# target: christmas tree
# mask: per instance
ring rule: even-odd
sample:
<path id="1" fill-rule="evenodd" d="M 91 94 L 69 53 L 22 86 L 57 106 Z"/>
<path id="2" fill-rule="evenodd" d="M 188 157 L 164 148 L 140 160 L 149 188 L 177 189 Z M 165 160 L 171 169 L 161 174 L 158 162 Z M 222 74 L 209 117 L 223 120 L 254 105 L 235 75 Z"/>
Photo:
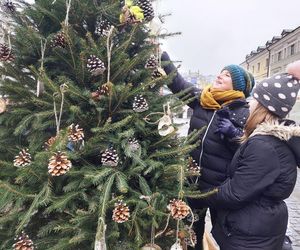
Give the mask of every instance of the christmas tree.
<path id="1" fill-rule="evenodd" d="M 181 101 L 177 101 L 170 95 L 159 95 L 160 88 L 171 80 L 162 73 L 157 54 L 157 34 L 150 33 L 149 22 L 153 19 L 154 11 L 150 1 L 88 0 L 36 0 L 34 4 L 7 0 L 2 2 L 2 15 L 7 15 L 7 22 L 2 24 L 3 41 L 0 48 L 1 71 L 0 158 L 0 249 L 53 249 L 139 249 L 148 243 L 157 244 L 163 248 L 170 247 L 178 238 L 178 228 L 184 227 L 184 219 L 191 212 L 183 200 L 185 192 L 184 181 L 188 174 L 199 174 L 198 169 L 192 173 L 187 171 L 188 162 L 187 153 L 197 146 L 198 130 L 183 140 L 177 137 L 177 128 L 172 122 L 172 113 L 190 99 L 180 92 Z"/>

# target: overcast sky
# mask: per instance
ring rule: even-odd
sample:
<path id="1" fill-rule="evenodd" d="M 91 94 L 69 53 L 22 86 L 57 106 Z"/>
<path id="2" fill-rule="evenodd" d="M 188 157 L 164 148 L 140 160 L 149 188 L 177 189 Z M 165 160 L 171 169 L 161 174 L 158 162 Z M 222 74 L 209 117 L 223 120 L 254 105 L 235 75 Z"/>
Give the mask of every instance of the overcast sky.
<path id="1" fill-rule="evenodd" d="M 256 50 L 258 46 L 263 45 L 275 35 L 280 35 L 283 29 L 293 29 L 300 26 L 300 0 L 203 0 L 158 0 L 158 10 L 161 14 L 171 12 L 172 16 L 167 18 L 164 27 L 170 32 L 182 31 L 182 35 L 163 41 L 163 49 L 167 50 L 173 60 L 182 60 L 182 70 L 199 70 L 203 74 L 217 74 L 226 64 L 240 64 L 245 60 L 245 56 L 253 50 Z"/>

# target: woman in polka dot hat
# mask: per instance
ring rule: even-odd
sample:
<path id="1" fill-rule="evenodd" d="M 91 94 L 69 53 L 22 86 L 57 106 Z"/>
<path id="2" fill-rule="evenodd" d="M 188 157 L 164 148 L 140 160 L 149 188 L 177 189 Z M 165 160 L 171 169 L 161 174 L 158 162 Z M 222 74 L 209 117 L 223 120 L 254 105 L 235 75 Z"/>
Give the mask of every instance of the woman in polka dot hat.
<path id="1" fill-rule="evenodd" d="M 295 104 L 300 87 L 300 60 L 287 66 L 287 72 L 273 76 L 259 83 L 253 91 L 253 98 L 250 102 L 250 115 L 246 123 L 243 143 L 234 156 L 229 168 L 229 179 L 219 187 L 217 193 L 199 201 L 200 205 L 214 207 L 217 211 L 218 217 L 216 222 L 213 226 L 212 233 L 220 246 L 221 250 L 255 250 L 259 249 L 268 250 L 282 250 L 289 215 L 284 200 L 290 196 L 295 186 L 297 175 L 297 169 L 300 165 L 300 128 L 292 121 L 284 119 Z"/>

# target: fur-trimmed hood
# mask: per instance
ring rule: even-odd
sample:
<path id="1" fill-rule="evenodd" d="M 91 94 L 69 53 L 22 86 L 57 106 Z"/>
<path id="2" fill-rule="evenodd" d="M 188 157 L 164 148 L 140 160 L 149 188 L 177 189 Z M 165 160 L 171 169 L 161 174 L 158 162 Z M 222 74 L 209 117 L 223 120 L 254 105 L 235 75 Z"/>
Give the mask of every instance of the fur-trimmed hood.
<path id="1" fill-rule="evenodd" d="M 280 122 L 277 121 L 272 123 L 268 122 L 263 123 L 257 126 L 257 127 L 251 135 L 250 137 L 257 135 L 270 135 L 278 138 L 281 140 L 286 142 L 289 147 L 290 147 L 294 154 L 298 164 L 298 167 L 300 167 L 300 126 L 295 125 L 295 123 L 290 121 L 286 121 Z"/>

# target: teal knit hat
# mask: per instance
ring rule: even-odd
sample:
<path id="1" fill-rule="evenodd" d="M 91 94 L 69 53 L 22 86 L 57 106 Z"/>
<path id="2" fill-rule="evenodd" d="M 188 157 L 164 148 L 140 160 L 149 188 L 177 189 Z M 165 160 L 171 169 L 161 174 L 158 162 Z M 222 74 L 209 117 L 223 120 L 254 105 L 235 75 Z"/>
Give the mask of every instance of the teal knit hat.
<path id="1" fill-rule="evenodd" d="M 232 65 L 234 64 L 224 67 L 221 71 L 226 70 L 230 73 L 233 85 L 233 89 L 236 90 L 242 91 L 245 95 L 245 97 L 248 97 L 250 94 L 255 82 L 253 75 L 249 72 L 245 70 L 241 67 L 237 65 Z"/>

